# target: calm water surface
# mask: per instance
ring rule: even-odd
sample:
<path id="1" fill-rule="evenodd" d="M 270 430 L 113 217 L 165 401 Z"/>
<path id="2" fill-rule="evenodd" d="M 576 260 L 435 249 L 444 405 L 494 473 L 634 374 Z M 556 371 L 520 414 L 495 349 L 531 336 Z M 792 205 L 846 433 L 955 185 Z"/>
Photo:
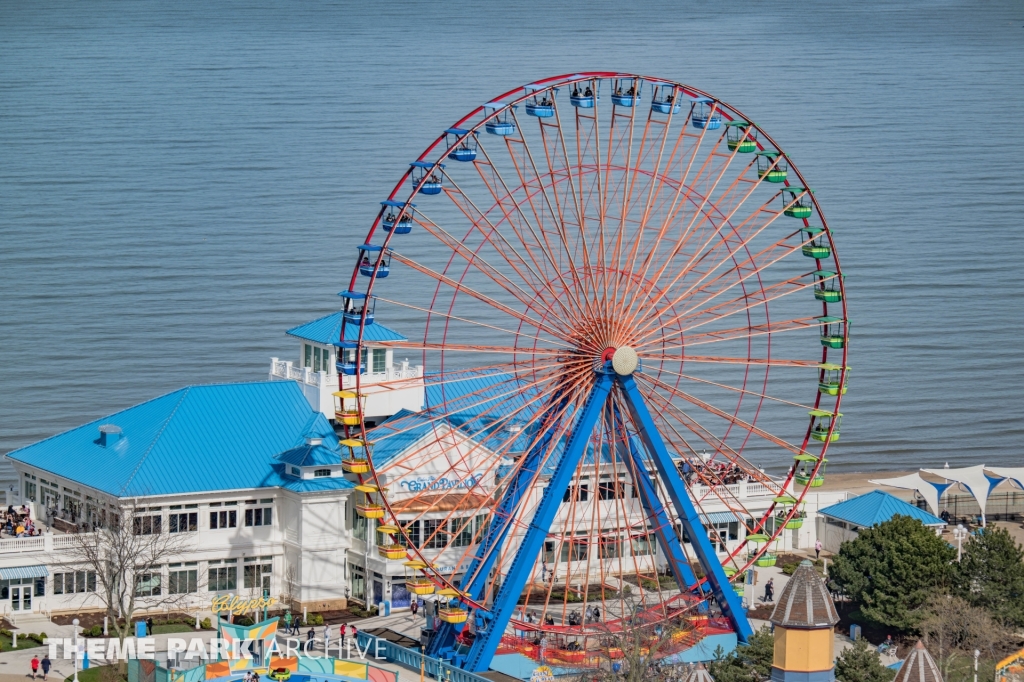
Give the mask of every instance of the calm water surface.
<path id="1" fill-rule="evenodd" d="M 845 404 L 842 441 L 830 455 L 834 467 L 857 470 L 973 463 L 1024 465 L 1020 447 L 1024 412 L 1024 290 L 1021 223 L 1024 212 L 1024 4 L 1008 1 L 980 3 L 620 2 L 557 3 L 528 0 L 518 3 L 183 3 L 0 3 L 0 451 L 11 449 L 189 383 L 264 379 L 270 355 L 295 355 L 284 329 L 331 311 L 379 200 L 436 133 L 479 104 L 516 85 L 551 74 L 606 69 L 661 75 L 703 88 L 746 111 L 796 159 L 837 231 L 851 307 L 853 383 Z M 403 327 L 405 312 L 388 318 L 389 326 Z"/>

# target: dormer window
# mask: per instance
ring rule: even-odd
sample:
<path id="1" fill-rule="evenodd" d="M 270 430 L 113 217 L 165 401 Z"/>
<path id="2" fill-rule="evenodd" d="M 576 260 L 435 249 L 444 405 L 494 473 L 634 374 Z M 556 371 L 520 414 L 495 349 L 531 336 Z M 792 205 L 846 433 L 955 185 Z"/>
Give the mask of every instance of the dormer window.
<path id="1" fill-rule="evenodd" d="M 295 476 L 300 477 L 301 477 L 301 470 L 297 467 L 292 466 L 291 468 L 290 466 L 290 473 Z"/>
<path id="2" fill-rule="evenodd" d="M 315 469 L 314 472 L 314 477 L 330 477 L 332 473 L 330 469 Z"/>

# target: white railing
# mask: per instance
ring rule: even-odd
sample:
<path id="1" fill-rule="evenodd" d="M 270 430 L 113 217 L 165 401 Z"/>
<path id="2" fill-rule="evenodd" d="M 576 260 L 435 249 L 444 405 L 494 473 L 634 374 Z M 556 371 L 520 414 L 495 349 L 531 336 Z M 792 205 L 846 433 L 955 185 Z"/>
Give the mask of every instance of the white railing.
<path id="1" fill-rule="evenodd" d="M 45 537 L 41 536 L 26 538 L 15 538 L 0 540 L 0 554 L 41 551 L 45 551 Z"/>
<path id="2" fill-rule="evenodd" d="M 774 489 L 762 483 L 746 481 L 740 483 L 730 484 L 722 486 L 715 486 L 714 491 L 719 495 L 731 495 L 736 498 L 755 497 L 775 497 L 777 494 Z M 707 486 L 701 485 L 695 485 L 691 487 L 691 492 L 693 496 L 699 499 L 710 494 L 715 494 Z M 777 484 L 779 489 L 783 485 L 781 480 Z"/>
<path id="3" fill-rule="evenodd" d="M 277 377 L 283 379 L 293 380 L 313 386 L 321 387 L 321 378 L 326 373 L 316 372 L 307 367 L 296 367 L 292 361 L 281 361 L 276 358 L 272 358 L 270 373 L 272 377 Z"/>

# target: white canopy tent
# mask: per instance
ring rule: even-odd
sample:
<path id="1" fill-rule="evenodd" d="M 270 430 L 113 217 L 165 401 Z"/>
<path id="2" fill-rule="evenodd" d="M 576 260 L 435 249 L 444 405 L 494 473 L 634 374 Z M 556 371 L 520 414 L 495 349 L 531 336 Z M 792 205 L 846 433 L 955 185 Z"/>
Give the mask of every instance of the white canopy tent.
<path id="1" fill-rule="evenodd" d="M 1024 489 L 1024 467 L 1002 468 L 990 467 L 986 467 L 986 471 L 992 475 L 1004 479 L 1010 479 L 1022 489 Z"/>
<path id="2" fill-rule="evenodd" d="M 952 483 L 934 483 L 922 478 L 918 472 L 904 476 L 889 479 L 869 480 L 870 483 L 901 489 L 917 491 L 926 501 L 934 515 L 939 516 L 939 498 Z"/>
<path id="3" fill-rule="evenodd" d="M 970 492 L 979 506 L 981 513 L 981 522 L 984 527 L 987 502 L 990 491 L 1005 479 L 1001 476 L 990 476 L 986 474 L 984 465 L 951 469 L 922 469 L 923 472 L 949 480 L 960 484 Z"/>

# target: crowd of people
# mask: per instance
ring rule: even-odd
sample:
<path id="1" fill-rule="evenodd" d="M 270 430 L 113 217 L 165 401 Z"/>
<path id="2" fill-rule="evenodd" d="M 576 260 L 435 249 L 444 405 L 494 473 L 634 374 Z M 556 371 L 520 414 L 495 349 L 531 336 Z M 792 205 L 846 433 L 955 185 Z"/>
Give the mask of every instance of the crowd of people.
<path id="1" fill-rule="evenodd" d="M 40 532 L 30 514 L 30 510 L 23 504 L 18 511 L 11 505 L 4 513 L 2 523 L 0 523 L 0 532 L 11 537 L 25 537 L 38 536 Z"/>
<path id="2" fill-rule="evenodd" d="M 713 460 L 693 465 L 685 465 L 684 474 L 686 481 L 689 485 L 726 485 L 738 483 L 748 479 L 747 473 L 736 464 L 731 462 L 719 462 Z"/>

